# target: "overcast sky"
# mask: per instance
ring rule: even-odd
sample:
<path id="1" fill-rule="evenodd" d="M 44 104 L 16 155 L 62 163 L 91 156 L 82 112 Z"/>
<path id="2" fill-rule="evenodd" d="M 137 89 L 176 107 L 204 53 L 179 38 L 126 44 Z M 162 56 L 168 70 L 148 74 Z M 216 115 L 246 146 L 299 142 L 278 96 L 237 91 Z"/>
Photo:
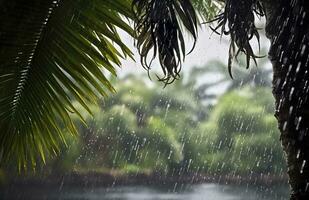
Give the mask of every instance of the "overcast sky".
<path id="1" fill-rule="evenodd" d="M 199 31 L 199 36 L 194 51 L 186 57 L 186 59 L 183 65 L 183 70 L 187 70 L 193 66 L 202 66 L 209 61 L 214 59 L 218 59 L 224 61 L 222 62 L 227 62 L 228 50 L 228 42 L 227 38 L 220 40 L 220 36 L 211 33 L 211 30 L 205 27 Z M 118 70 L 118 74 L 121 76 L 128 73 L 144 72 L 145 70 L 141 67 L 138 54 L 135 49 L 132 38 L 122 33 L 122 37 L 123 37 L 126 44 L 134 51 L 136 62 L 128 59 L 123 61 L 122 68 Z M 152 71 L 156 71 L 160 70 L 160 65 L 156 62 L 154 62 Z M 187 36 L 187 47 L 188 51 L 192 45 L 192 40 Z"/>

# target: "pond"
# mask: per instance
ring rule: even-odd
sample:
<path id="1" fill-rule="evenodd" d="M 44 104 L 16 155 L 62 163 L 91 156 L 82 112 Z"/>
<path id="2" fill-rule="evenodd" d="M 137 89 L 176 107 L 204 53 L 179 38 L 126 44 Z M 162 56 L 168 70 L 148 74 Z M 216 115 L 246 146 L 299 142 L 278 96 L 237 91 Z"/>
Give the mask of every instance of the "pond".
<path id="1" fill-rule="evenodd" d="M 173 186 L 119 186 L 104 188 L 80 188 L 76 187 L 50 188 L 30 187 L 24 188 L 16 187 L 7 189 L 1 194 L 0 199 L 12 199 L 41 200 L 205 200 L 281 200 L 288 199 L 288 193 L 289 191 L 287 186 L 258 187 L 244 186 L 232 186 L 212 184 L 180 185 L 176 184 Z"/>

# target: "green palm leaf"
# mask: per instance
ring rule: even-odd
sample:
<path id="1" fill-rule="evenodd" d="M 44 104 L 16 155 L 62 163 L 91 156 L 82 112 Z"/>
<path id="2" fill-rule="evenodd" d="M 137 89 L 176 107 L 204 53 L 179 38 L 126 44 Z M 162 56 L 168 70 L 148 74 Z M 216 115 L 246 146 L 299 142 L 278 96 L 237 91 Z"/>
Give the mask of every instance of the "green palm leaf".
<path id="1" fill-rule="evenodd" d="M 179 77 L 179 73 L 181 69 L 181 65 L 186 53 L 185 44 L 182 28 L 183 27 L 187 30 L 194 39 L 194 44 L 197 38 L 198 17 L 190 0 L 168 0 L 164 1 L 160 0 L 133 0 L 133 6 L 136 17 L 135 29 L 137 33 L 137 47 L 141 56 L 141 62 L 144 68 L 149 70 L 152 62 L 158 54 L 159 60 L 165 77 L 158 79 L 163 81 L 167 84 L 172 82 Z M 149 54 L 152 54 L 152 58 L 149 61 Z"/>
<path id="2" fill-rule="evenodd" d="M 182 64 L 187 53 L 190 53 L 194 48 L 197 39 L 199 23 L 200 18 L 206 20 L 214 17 L 218 10 L 222 6 L 222 2 L 213 0 L 136 0 L 132 0 L 132 3 L 135 16 L 135 28 L 137 40 L 136 45 L 139 51 L 142 65 L 145 69 L 150 70 L 152 62 L 156 57 L 158 57 L 164 76 L 158 78 L 166 84 L 172 83 L 174 80 L 179 78 Z M 190 51 L 186 52 L 186 47 L 184 33 L 186 30 L 193 39 L 194 43 Z"/>
<path id="3" fill-rule="evenodd" d="M 9 1 L 1 1 L 0 6 L 1 15 L 0 22 L 0 128 L 0 150 L 2 154 L 1 163 L 7 163 L 12 157 L 18 161 L 20 169 L 26 168 L 30 161 L 34 167 L 39 154 L 44 163 L 46 156 L 51 156 L 59 151 L 59 143 L 64 141 L 64 136 L 59 127 L 66 127 L 71 134 L 77 133 L 69 115 L 73 112 L 81 116 L 71 102 L 74 98 L 89 112 L 88 103 L 95 103 L 98 98 L 106 95 L 108 91 L 115 91 L 103 72 L 103 68 L 113 75 L 117 75 L 114 67 L 120 65 L 120 59 L 127 56 L 132 57 L 131 52 L 121 40 L 117 32 L 119 28 L 132 35 L 133 31 L 123 16 L 132 19 L 131 4 L 129 0 L 67 0 L 63 1 L 49 0 L 11 0 Z"/>

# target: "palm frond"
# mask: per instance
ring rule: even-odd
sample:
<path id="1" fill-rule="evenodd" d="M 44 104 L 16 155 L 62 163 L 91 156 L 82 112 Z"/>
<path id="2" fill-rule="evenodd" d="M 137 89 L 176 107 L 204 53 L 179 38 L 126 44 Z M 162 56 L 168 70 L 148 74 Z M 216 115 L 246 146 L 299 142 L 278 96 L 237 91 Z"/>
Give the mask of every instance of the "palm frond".
<path id="1" fill-rule="evenodd" d="M 136 45 L 140 53 L 142 66 L 148 70 L 150 69 L 152 61 L 158 56 L 164 75 L 165 76 L 158 79 L 163 81 L 167 84 L 172 82 L 179 77 L 179 72 L 180 72 L 183 60 L 186 54 L 185 43 L 182 28 L 183 27 L 188 31 L 193 38 L 195 43 L 197 36 L 198 19 L 193 6 L 190 0 L 133 0 L 133 7 L 136 17 L 135 30 L 137 34 L 137 41 Z M 149 54 L 153 54 L 149 60 Z"/>
<path id="2" fill-rule="evenodd" d="M 256 56 L 251 46 L 250 41 L 255 37 L 260 44 L 260 37 L 257 29 L 255 25 L 255 15 L 260 16 L 264 16 L 264 9 L 261 3 L 257 0 L 225 0 L 225 7 L 223 13 L 219 14 L 213 21 L 219 22 L 216 28 L 212 28 L 215 33 L 221 34 L 230 35 L 231 41 L 230 45 L 229 52 L 228 68 L 230 76 L 233 78 L 231 69 L 233 60 L 235 58 L 237 59 L 238 55 L 242 52 L 246 55 L 246 62 L 247 68 L 249 68 L 251 58 L 256 64 L 256 59 L 260 56 Z M 221 28 L 221 31 L 217 31 Z"/>
<path id="3" fill-rule="evenodd" d="M 120 59 L 127 56 L 131 57 L 132 53 L 120 39 L 117 30 L 121 29 L 133 36 L 133 31 L 124 18 L 132 18 L 131 0 L 67 0 L 63 1 L 51 0 L 11 0 L 9 1 L 1 1 L 0 14 L 0 122 L 0 140 L 1 164 L 8 162 L 13 158 L 19 165 L 19 169 L 24 169 L 30 164 L 35 167 L 38 154 L 45 163 L 45 157 L 55 155 L 59 150 L 59 142 L 65 142 L 63 134 L 59 127 L 66 127 L 71 134 L 77 133 L 70 117 L 70 113 L 76 113 L 82 118 L 80 113 L 71 103 L 74 98 L 89 112 L 88 103 L 95 103 L 98 98 L 114 91 L 112 86 L 104 74 L 103 69 L 116 76 L 115 67 L 120 65 Z"/>

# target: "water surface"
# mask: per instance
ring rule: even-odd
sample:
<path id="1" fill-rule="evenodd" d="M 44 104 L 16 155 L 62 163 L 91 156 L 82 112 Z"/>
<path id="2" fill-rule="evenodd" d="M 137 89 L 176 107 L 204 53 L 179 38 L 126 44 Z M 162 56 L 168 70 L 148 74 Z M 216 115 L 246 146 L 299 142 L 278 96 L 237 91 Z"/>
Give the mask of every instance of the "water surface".
<path id="1" fill-rule="evenodd" d="M 231 186 L 212 184 L 182 185 L 176 184 L 172 186 L 119 186 L 104 188 L 87 188 L 71 187 L 67 188 L 63 187 L 55 188 L 43 188 L 31 186 L 24 188 L 20 188 L 16 187 L 7 189 L 1 192 L 2 199 L 7 199 L 46 200 L 205 200 L 281 200 L 288 199 L 288 186 L 280 186 L 266 187 L 258 186 L 254 187 L 248 186 Z"/>

